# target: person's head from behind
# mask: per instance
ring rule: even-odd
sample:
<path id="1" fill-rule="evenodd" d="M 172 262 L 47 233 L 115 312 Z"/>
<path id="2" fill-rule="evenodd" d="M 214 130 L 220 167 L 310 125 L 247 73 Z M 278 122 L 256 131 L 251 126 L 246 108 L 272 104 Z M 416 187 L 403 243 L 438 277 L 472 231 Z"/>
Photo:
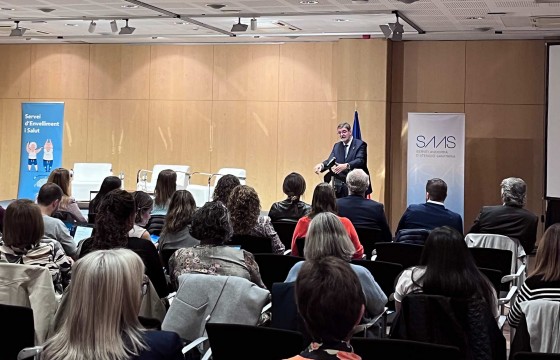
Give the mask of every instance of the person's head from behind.
<path id="1" fill-rule="evenodd" d="M 328 212 L 324 212 L 316 215 L 310 223 L 305 242 L 304 253 L 306 260 L 314 260 L 329 256 L 333 256 L 349 262 L 355 252 L 355 248 L 350 239 L 347 232 L 338 216 Z"/>
<path id="2" fill-rule="evenodd" d="M 96 216 L 94 242 L 93 249 L 111 249 L 117 247 L 121 247 L 125 245 L 128 238 L 128 233 L 133 227 L 136 214 L 136 207 L 134 197 L 125 190 L 117 189 L 106 194 L 101 202 Z"/>
<path id="3" fill-rule="evenodd" d="M 166 169 L 161 171 L 158 175 L 154 192 L 155 194 L 155 204 L 161 207 L 166 206 L 171 197 L 176 190 L 177 175 L 176 172 L 170 169 Z"/>
<path id="4" fill-rule="evenodd" d="M 239 185 L 233 189 L 229 197 L 227 207 L 230 213 L 234 234 L 247 234 L 254 228 L 257 223 L 258 218 L 260 214 L 260 201 L 257 193 L 254 188 L 246 185 Z"/>
<path id="5" fill-rule="evenodd" d="M 351 195 L 357 195 L 364 196 L 369 186 L 369 176 L 361 169 L 354 169 L 348 173 L 346 181 L 348 189 Z"/>
<path id="6" fill-rule="evenodd" d="M 108 176 L 106 177 L 105 177 L 101 185 L 99 190 L 98 195 L 102 197 L 111 191 L 116 189 L 120 189 L 122 185 L 122 182 L 120 178 L 116 176 Z"/>
<path id="7" fill-rule="evenodd" d="M 312 218 L 316 215 L 323 212 L 330 212 L 335 214 L 337 213 L 336 196 L 333 188 L 327 183 L 320 183 L 315 187 L 312 200 L 311 208 L 311 212 L 308 217 Z"/>
<path id="8" fill-rule="evenodd" d="M 26 199 L 21 199 L 14 201 L 8 205 L 4 214 L 3 237 L 4 244 L 9 247 L 28 250 L 39 243 L 44 234 L 44 224 L 40 208 L 30 200 Z"/>
<path id="9" fill-rule="evenodd" d="M 136 208 L 135 224 L 140 226 L 144 226 L 148 223 L 153 207 L 153 200 L 150 195 L 145 192 L 141 191 L 137 191 L 132 193 L 135 202 Z"/>
<path id="10" fill-rule="evenodd" d="M 44 359 L 76 359 L 80 358 L 124 360 L 146 348 L 142 334 L 142 327 L 139 322 L 138 317 L 143 289 L 144 264 L 138 255 L 127 249 L 95 251 L 78 260 L 74 265 L 72 271 L 72 282 L 69 288 L 67 305 L 62 322 L 56 334 L 45 344 Z"/>
<path id="11" fill-rule="evenodd" d="M 231 225 L 229 212 L 225 205 L 219 201 L 214 201 L 212 202 L 208 202 L 194 213 L 191 224 L 191 235 L 200 241 L 202 245 L 221 245 L 230 239 L 233 232 L 232 226 Z"/>
<path id="12" fill-rule="evenodd" d="M 192 217 L 196 210 L 196 203 L 191 193 L 186 190 L 177 190 L 172 196 L 170 202 L 163 231 L 163 233 L 176 233 L 184 229 L 191 223 Z"/>
<path id="13" fill-rule="evenodd" d="M 71 178 L 69 170 L 62 168 L 57 168 L 52 171 L 49 176 L 47 181 L 50 183 L 54 183 L 58 185 L 62 190 L 65 196 L 70 196 L 71 190 L 70 186 Z"/>
<path id="14" fill-rule="evenodd" d="M 427 181 L 426 188 L 426 200 L 429 200 L 439 202 L 444 202 L 447 196 L 447 184 L 442 179 L 434 178 Z"/>
<path id="15" fill-rule="evenodd" d="M 531 274 L 531 276 L 541 275 L 543 281 L 560 281 L 560 223 L 557 223 L 550 226 L 545 232 L 539 244 L 537 251 L 535 268 Z"/>
<path id="16" fill-rule="evenodd" d="M 240 181 L 237 177 L 233 175 L 228 174 L 220 177 L 216 184 L 213 194 L 213 201 L 220 201 L 227 206 L 228 200 L 231 193 L 236 186 L 240 185 Z"/>
<path id="17" fill-rule="evenodd" d="M 363 316 L 365 300 L 359 279 L 348 263 L 341 259 L 334 257 L 326 257 L 313 260 L 305 260 L 298 274 L 295 286 L 296 301 L 298 310 L 313 341 L 318 342 L 338 342 L 348 340 L 351 336 L 354 326 L 358 324 Z"/>
<path id="18" fill-rule="evenodd" d="M 501 189 L 501 197 L 504 205 L 514 206 L 519 207 L 523 207 L 526 202 L 526 196 L 527 186 L 525 182 L 520 178 L 511 177 L 503 180 L 500 185 Z"/>
<path id="19" fill-rule="evenodd" d="M 304 193 L 306 189 L 306 185 L 305 180 L 301 174 L 293 172 L 285 177 L 283 184 L 283 191 L 287 196 L 289 200 L 293 202 L 295 201 L 299 201 L 300 198 Z"/>
<path id="20" fill-rule="evenodd" d="M 63 195 L 63 191 L 57 184 L 53 183 L 47 182 L 40 189 L 37 198 L 37 202 L 49 215 L 53 212 L 57 210 Z"/>

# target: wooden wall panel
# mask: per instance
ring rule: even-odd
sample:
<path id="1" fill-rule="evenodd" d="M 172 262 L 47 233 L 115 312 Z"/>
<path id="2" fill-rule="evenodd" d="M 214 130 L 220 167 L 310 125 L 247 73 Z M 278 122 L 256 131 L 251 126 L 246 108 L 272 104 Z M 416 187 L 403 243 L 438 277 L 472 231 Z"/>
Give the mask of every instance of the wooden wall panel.
<path id="1" fill-rule="evenodd" d="M 213 46 L 151 46 L 151 53 L 150 84 L 150 99 L 155 100 L 212 100 L 213 64 Z"/>
<path id="2" fill-rule="evenodd" d="M 280 47 L 279 82 L 279 100 L 296 102 L 301 101 L 336 101 L 337 94 L 336 90 L 333 60 L 333 50 L 334 44 L 329 42 L 321 43 L 302 43 L 298 44 L 294 43 L 285 44 Z"/>
<path id="3" fill-rule="evenodd" d="M 0 85 L 0 98 L 28 98 L 30 94 L 30 62 L 31 46 L 27 45 L 3 45 L 0 49 Z"/>
<path id="4" fill-rule="evenodd" d="M 74 45 L 34 45 L 31 49 L 31 75 L 30 98 L 33 99 L 43 98 L 62 99 L 88 99 L 89 50 L 89 45 Z"/>
<path id="5" fill-rule="evenodd" d="M 467 62 L 466 71 L 467 75 L 465 103 L 498 104 L 544 104 L 545 85 L 545 65 L 546 53 L 545 42 L 530 40 L 526 41 L 512 40 L 510 41 L 477 41 L 467 42 L 466 51 Z"/>
<path id="6" fill-rule="evenodd" d="M 325 160 L 329 155 L 334 144 L 337 140 L 336 126 L 338 122 L 336 102 L 280 102 L 279 110 L 278 132 L 279 136 L 277 166 L 277 199 L 282 199 L 286 197 L 282 192 L 281 185 L 285 176 L 292 172 L 298 172 L 305 178 L 307 186 L 304 202 L 311 203 L 314 187 L 319 183 L 323 182 L 323 174 L 318 175 L 314 173 L 313 169 L 316 164 Z"/>
<path id="7" fill-rule="evenodd" d="M 464 103 L 465 75 L 465 41 L 408 41 L 406 42 L 393 43 L 392 102 L 435 103 Z"/>
<path id="8" fill-rule="evenodd" d="M 136 188 L 136 172 L 147 167 L 148 149 L 147 143 L 149 102 L 138 100 L 90 100 L 89 104 L 88 125 L 87 162 L 110 162 L 113 166 L 113 174 L 118 175 L 122 170 L 125 174 L 125 189 L 131 190 Z"/>
<path id="9" fill-rule="evenodd" d="M 150 102 L 148 151 L 148 169 L 152 169 L 155 164 L 183 164 L 191 166 L 191 172 L 210 172 L 210 133 L 212 109 L 212 101 L 163 101 L 155 100 Z M 206 181 L 203 177 L 194 175 L 191 180 L 193 183 L 205 185 Z"/>
<path id="10" fill-rule="evenodd" d="M 149 99 L 150 46 L 124 45 L 91 45 L 90 51 L 89 88 L 89 99 Z"/>
<path id="11" fill-rule="evenodd" d="M 278 101 L 278 87 L 279 45 L 261 45 L 257 46 L 233 45 L 231 46 L 214 46 L 214 68 L 213 99 L 219 101 L 228 100 Z"/>
<path id="12" fill-rule="evenodd" d="M 278 106 L 276 102 L 215 101 L 213 105 L 211 167 L 213 173 L 224 167 L 245 168 L 247 172 L 247 184 L 255 188 L 260 197 L 262 208 L 267 210 L 275 199 L 274 195 L 277 189 L 275 160 L 277 156 L 278 126 Z"/>
<path id="13" fill-rule="evenodd" d="M 388 85 L 387 82 L 387 70 L 389 54 L 388 55 L 389 43 L 385 40 L 374 39 L 370 40 L 341 40 L 336 44 L 335 49 L 337 60 L 337 69 L 336 74 L 338 86 L 337 96 L 339 101 L 344 100 L 353 100 L 386 101 Z"/>
<path id="14" fill-rule="evenodd" d="M 16 198 L 17 194 L 19 176 L 21 145 L 21 102 L 26 100 L 18 99 L 0 99 L 0 167 L 2 171 L 0 178 L 0 199 L 11 199 Z"/>

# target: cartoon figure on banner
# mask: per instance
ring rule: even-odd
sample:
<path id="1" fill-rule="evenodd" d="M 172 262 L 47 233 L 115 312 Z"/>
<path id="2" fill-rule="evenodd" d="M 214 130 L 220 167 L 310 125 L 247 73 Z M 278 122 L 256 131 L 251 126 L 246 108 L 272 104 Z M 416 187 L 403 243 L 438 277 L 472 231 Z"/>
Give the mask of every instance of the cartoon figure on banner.
<path id="1" fill-rule="evenodd" d="M 47 139 L 44 145 L 43 158 L 43 165 L 45 172 L 50 172 L 53 164 L 53 144 L 51 139 Z"/>
<path id="2" fill-rule="evenodd" d="M 43 149 L 41 148 L 37 148 L 37 143 L 35 142 L 27 142 L 26 146 L 26 150 L 28 154 L 28 171 L 31 171 L 32 164 L 36 170 L 34 171 L 38 171 L 37 158 L 37 154 Z"/>

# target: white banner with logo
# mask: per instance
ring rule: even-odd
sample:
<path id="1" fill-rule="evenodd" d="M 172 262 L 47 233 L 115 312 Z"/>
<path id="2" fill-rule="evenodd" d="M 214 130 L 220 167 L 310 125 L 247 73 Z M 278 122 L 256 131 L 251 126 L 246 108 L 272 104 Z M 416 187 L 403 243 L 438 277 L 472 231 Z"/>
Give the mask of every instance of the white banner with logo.
<path id="1" fill-rule="evenodd" d="M 407 205 L 426 202 L 426 194 L 425 187 L 428 180 L 434 178 L 439 178 L 445 181 L 448 187 L 448 194 L 445 204 L 446 208 L 458 213 L 464 218 L 464 186 L 465 130 L 465 114 L 461 113 L 408 113 L 407 198 Z"/>

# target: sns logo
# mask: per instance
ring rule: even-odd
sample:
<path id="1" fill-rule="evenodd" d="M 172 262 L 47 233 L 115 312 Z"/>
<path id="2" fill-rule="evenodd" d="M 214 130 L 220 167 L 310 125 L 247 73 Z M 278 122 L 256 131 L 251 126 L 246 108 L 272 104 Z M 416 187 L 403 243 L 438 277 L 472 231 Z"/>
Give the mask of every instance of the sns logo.
<path id="1" fill-rule="evenodd" d="M 455 144 L 456 138 L 453 136 L 444 136 L 440 138 L 435 136 L 426 138 L 428 137 L 420 135 L 416 137 L 416 146 L 419 148 L 430 148 L 437 149 L 439 148 L 452 149 L 456 147 L 456 142 Z"/>

